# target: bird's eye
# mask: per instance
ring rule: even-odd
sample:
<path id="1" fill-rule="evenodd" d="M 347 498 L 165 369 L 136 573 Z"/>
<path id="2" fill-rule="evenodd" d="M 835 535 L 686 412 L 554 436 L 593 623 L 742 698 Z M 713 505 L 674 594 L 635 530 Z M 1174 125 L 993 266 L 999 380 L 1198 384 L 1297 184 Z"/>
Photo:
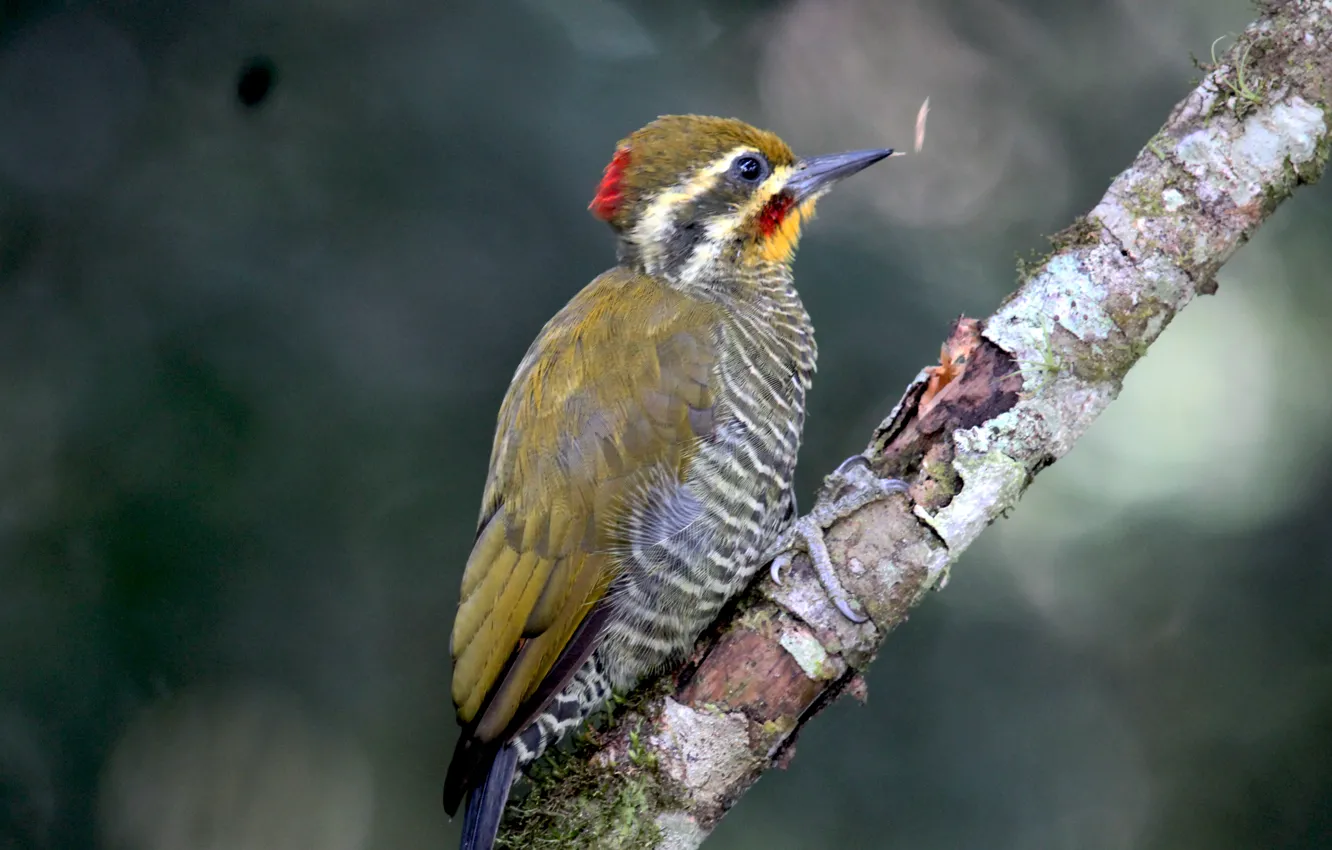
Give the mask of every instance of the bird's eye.
<path id="1" fill-rule="evenodd" d="M 766 173 L 765 165 L 757 156 L 747 155 L 738 158 L 733 162 L 732 169 L 736 176 L 746 182 L 755 183 L 762 179 Z"/>

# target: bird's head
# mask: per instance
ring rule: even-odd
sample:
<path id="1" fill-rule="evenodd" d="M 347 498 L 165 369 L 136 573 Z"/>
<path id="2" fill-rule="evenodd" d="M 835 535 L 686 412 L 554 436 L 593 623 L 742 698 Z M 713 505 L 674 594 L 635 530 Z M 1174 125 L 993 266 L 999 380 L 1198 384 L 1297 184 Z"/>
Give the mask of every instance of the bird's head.
<path id="1" fill-rule="evenodd" d="M 686 115 L 661 117 L 621 141 L 588 208 L 620 235 L 622 260 L 682 285 L 694 285 L 731 277 L 729 271 L 766 264 L 789 264 L 793 259 L 803 222 L 813 215 L 815 203 L 834 183 L 893 154 L 888 148 L 800 158 L 778 136 L 735 119 Z"/>

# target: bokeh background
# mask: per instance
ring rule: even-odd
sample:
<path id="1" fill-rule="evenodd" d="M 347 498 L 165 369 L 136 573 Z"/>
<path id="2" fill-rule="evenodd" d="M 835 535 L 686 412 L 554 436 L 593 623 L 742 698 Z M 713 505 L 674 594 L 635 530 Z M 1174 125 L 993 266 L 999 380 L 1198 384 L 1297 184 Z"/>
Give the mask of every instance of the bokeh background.
<path id="1" fill-rule="evenodd" d="M 822 350 L 798 487 L 807 504 L 819 476 L 860 446 L 960 313 L 985 316 L 1014 284 L 1014 261 L 1091 206 L 1199 76 L 1189 59 L 1257 14 L 1246 0 L 490 0 L 109 0 L 100 3 L 0 0 L 0 847 L 27 850 L 412 850 L 455 846 L 438 794 L 453 740 L 447 641 L 460 572 L 472 535 L 496 409 L 517 361 L 544 320 L 613 259 L 612 237 L 584 208 L 617 140 L 661 112 L 730 113 L 779 131 L 801 152 L 910 143 L 916 106 L 931 96 L 927 149 L 864 173 L 825 201 L 796 267 Z M 807 729 L 790 770 L 770 772 L 723 822 L 709 848 L 1150 849 L 1332 848 L 1332 449 L 1330 188 L 1323 185 L 1289 202 L 1220 275 L 1220 294 L 1192 305 L 1133 372 L 1118 403 L 955 568 L 952 582 L 890 639 L 869 677 L 870 703 L 837 703 Z"/>

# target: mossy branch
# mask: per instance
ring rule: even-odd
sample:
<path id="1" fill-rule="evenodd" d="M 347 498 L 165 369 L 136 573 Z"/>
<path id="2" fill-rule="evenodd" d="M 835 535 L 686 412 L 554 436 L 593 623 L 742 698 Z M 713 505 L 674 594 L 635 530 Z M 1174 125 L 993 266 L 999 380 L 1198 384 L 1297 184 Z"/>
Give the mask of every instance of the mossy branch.
<path id="1" fill-rule="evenodd" d="M 863 692 L 863 670 L 887 635 L 930 590 L 942 587 L 950 566 L 989 523 L 1011 510 L 1038 471 L 1066 453 L 1119 392 L 1124 376 L 1175 315 L 1197 295 L 1213 293 L 1215 273 L 1298 186 L 1318 180 L 1332 149 L 1328 112 L 1332 99 L 1332 11 L 1320 0 L 1274 1 L 1213 66 L 1093 209 L 1055 239 L 1052 254 L 1024 266 L 1020 288 L 985 321 L 961 320 L 946 347 L 943 365 L 925 370 L 873 436 L 865 455 L 878 472 L 911 481 L 911 496 L 875 504 L 829 529 L 829 552 L 871 620 L 856 626 L 831 606 L 806 562 L 799 558 L 779 588 L 765 576 L 701 642 L 688 665 L 649 684 L 608 724 L 534 781 L 530 795 L 515 802 L 501 839 L 515 848 L 695 848 L 765 769 L 789 760 L 799 728 L 840 694 Z"/>

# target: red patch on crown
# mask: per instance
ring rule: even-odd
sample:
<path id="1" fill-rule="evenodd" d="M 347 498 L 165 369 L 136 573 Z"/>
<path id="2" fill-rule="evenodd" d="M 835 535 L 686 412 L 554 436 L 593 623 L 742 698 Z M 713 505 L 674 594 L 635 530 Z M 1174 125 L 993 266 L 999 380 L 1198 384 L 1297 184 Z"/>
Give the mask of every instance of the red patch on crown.
<path id="1" fill-rule="evenodd" d="M 604 170 L 604 174 L 593 199 L 589 205 L 589 209 L 595 217 L 604 221 L 610 221 L 621 206 L 624 197 L 622 183 L 625 171 L 629 163 L 630 153 L 628 148 L 619 148 Z"/>
<path id="2" fill-rule="evenodd" d="M 761 233 L 765 237 L 771 236 L 781 225 L 789 213 L 795 205 L 795 199 L 790 193 L 782 192 L 772 197 L 764 207 L 759 216 L 759 225 Z"/>

